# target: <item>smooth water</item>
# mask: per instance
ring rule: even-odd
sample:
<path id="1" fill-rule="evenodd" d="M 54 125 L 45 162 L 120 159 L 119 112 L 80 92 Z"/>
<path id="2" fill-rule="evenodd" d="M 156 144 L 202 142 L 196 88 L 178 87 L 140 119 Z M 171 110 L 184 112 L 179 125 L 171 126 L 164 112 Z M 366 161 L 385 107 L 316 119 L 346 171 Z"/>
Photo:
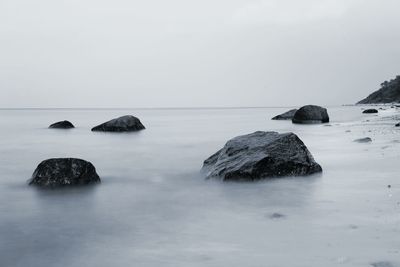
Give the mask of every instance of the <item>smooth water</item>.
<path id="1" fill-rule="evenodd" d="M 89 266 L 103 267 L 154 266 L 367 266 L 379 262 L 398 266 L 400 262 L 400 181 L 399 173 L 400 151 L 400 129 L 395 127 L 393 117 L 400 113 L 394 109 L 383 110 L 377 115 L 362 115 L 360 107 L 333 107 L 329 109 L 332 126 L 316 125 L 294 125 L 288 121 L 271 121 L 271 117 L 287 110 L 287 108 L 229 109 L 92 110 L 0 110 L 0 262 L 0 266 L 42 267 Z M 204 179 L 199 173 L 203 160 L 221 148 L 229 138 L 259 130 L 287 132 L 295 132 L 305 143 L 324 170 L 323 174 L 309 177 L 287 178 L 254 183 L 226 183 Z M 86 159 L 94 164 L 102 180 L 100 185 L 59 190 L 41 190 L 27 185 L 27 181 L 40 161 L 54 157 L 76 157 Z M 117 116 L 127 114 L 137 115 L 148 129 L 135 133 L 95 133 L 90 131 L 91 127 Z M 52 122 L 69 119 L 77 128 L 70 130 L 46 129 Z M 374 140 L 369 144 L 353 143 L 354 139 L 369 136 Z"/>

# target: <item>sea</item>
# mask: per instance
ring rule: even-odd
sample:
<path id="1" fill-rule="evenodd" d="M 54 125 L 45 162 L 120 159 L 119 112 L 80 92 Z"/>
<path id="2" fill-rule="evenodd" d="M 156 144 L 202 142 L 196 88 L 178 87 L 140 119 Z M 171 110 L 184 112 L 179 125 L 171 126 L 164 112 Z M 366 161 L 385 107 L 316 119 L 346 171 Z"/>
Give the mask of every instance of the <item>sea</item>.
<path id="1" fill-rule="evenodd" d="M 376 114 L 362 114 L 362 106 L 327 106 L 331 120 L 329 124 L 295 125 L 288 121 L 273 121 L 272 117 L 287 110 L 291 107 L 257 108 L 140 109 L 0 109 L 0 267 L 48 267 L 207 266 L 285 267 L 340 266 L 400 266 L 400 127 L 393 126 L 400 121 L 400 108 L 385 106 Z M 257 131 L 293 132 L 301 138 L 324 171 L 320 174 L 303 177 L 291 177 L 251 182 L 223 182 L 216 179 L 206 180 L 200 171 L 204 160 L 224 146 L 229 139 Z M 38 164 L 46 159 L 60 157 L 82 158 L 93 163 L 101 179 L 101 184 L 92 186 L 47 190 L 29 186 L 27 182 Z M 90 132 L 92 127 L 121 115 L 133 115 L 139 118 L 147 129 L 131 133 Z M 69 120 L 77 127 L 69 130 L 49 129 L 48 125 L 61 120 Z M 370 136 L 371 143 L 358 143 L 353 140 Z"/>

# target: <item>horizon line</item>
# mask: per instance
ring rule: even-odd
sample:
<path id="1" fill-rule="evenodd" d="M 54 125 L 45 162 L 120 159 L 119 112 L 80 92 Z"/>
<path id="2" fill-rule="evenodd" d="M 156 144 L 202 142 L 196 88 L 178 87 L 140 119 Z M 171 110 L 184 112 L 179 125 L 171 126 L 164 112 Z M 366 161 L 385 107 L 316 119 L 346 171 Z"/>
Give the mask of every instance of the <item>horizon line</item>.
<path id="1" fill-rule="evenodd" d="M 208 106 L 203 107 L 199 106 L 200 107 L 10 107 L 0 108 L 0 110 L 130 110 L 128 109 L 137 110 L 186 110 L 191 109 L 195 110 L 210 109 L 251 109 L 274 108 L 292 108 L 299 107 L 302 105 L 290 105 L 286 106 L 232 106 L 222 107 L 214 106 L 206 107 Z M 340 106 L 354 106 L 357 104 L 339 104 L 335 105 L 327 105 L 327 107 Z"/>

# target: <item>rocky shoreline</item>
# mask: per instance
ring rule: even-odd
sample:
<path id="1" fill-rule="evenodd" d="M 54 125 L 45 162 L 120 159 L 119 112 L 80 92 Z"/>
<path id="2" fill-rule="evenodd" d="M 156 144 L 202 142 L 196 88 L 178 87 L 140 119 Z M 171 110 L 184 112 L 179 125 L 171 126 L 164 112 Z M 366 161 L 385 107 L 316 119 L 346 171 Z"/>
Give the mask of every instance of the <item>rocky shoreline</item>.
<path id="1" fill-rule="evenodd" d="M 322 167 L 314 161 L 313 157 L 299 137 L 293 133 L 263 132 L 259 131 L 247 135 L 239 136 L 227 142 L 223 148 L 204 161 L 202 171 L 207 179 L 216 178 L 225 181 L 255 181 L 270 178 L 294 176 L 305 176 L 323 171 Z M 91 163 L 80 159 L 61 158 L 44 160 L 35 171 L 29 184 L 50 188 L 62 187 L 72 185 L 85 185 L 100 182 L 100 179 Z M 293 109 L 276 117 L 288 120 L 291 116 L 293 123 L 310 124 L 329 122 L 329 117 L 326 109 L 315 105 L 308 105 L 297 109 Z M 104 123 L 93 128 L 92 131 L 130 132 L 146 129 L 139 119 L 133 116 L 123 116 Z M 392 121 L 394 129 L 399 126 L 400 115 L 389 117 L 385 115 L 391 112 L 397 114 L 397 106 L 375 105 L 376 109 L 369 106 L 367 108 L 359 107 L 365 117 L 363 124 L 372 125 L 383 120 Z M 374 142 L 370 136 L 355 136 L 352 142 L 363 144 Z M 60 121 L 50 126 L 50 128 L 62 128 L 66 129 L 75 127 L 68 121 Z M 323 126 L 340 126 L 340 124 L 326 124 Z M 351 133 L 353 132 L 349 129 L 344 132 Z"/>

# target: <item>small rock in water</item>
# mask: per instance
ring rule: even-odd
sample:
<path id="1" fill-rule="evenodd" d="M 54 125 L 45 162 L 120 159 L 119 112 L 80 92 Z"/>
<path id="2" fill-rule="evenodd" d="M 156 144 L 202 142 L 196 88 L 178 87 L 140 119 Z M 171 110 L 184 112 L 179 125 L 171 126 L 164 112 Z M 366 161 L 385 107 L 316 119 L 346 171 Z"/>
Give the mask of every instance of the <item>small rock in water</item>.
<path id="1" fill-rule="evenodd" d="M 391 188 L 391 185 L 386 186 L 389 188 Z"/>
<path id="2" fill-rule="evenodd" d="M 62 121 L 60 121 L 52 124 L 48 127 L 50 128 L 57 129 L 67 129 L 74 128 L 74 125 L 70 122 L 66 120 Z"/>
<path id="3" fill-rule="evenodd" d="M 268 216 L 270 219 L 282 219 L 286 217 L 286 215 L 279 213 L 274 213 Z"/>
<path id="4" fill-rule="evenodd" d="M 100 179 L 97 173 L 95 167 L 91 163 L 81 159 L 71 158 L 52 158 L 54 159 L 43 160 L 38 166 L 34 172 L 31 179 L 29 181 L 29 185 L 36 185 L 40 187 L 47 188 L 51 188 L 67 186 L 80 185 L 85 185 L 93 183 L 99 183 Z"/>
<path id="5" fill-rule="evenodd" d="M 294 109 L 290 110 L 286 112 L 276 116 L 271 119 L 273 120 L 291 120 L 296 112 L 297 112 L 297 109 Z"/>
<path id="6" fill-rule="evenodd" d="M 398 124 L 395 124 L 395 127 L 400 127 L 400 123 L 396 123 Z"/>
<path id="7" fill-rule="evenodd" d="M 354 140 L 354 142 L 363 143 L 367 143 L 372 142 L 372 139 L 369 137 L 364 137 L 366 138 L 362 138 Z"/>
<path id="8" fill-rule="evenodd" d="M 344 132 L 349 133 L 351 132 L 351 130 L 347 130 Z"/>
<path id="9" fill-rule="evenodd" d="M 351 224 L 349 227 L 352 229 L 358 229 L 359 227 L 357 225 Z"/>
<path id="10" fill-rule="evenodd" d="M 371 266 L 376 267 L 394 267 L 394 266 L 391 262 L 385 261 L 381 261 L 383 262 L 377 262 L 371 263 Z"/>
<path id="11" fill-rule="evenodd" d="M 106 122 L 97 126 L 93 128 L 92 127 L 92 131 L 96 131 L 115 132 L 126 132 L 137 131 L 145 129 L 145 128 L 139 119 L 133 116 L 127 115 L 126 115 Z"/>
<path id="12" fill-rule="evenodd" d="M 361 113 L 368 114 L 378 113 L 378 110 L 376 109 L 367 109 L 365 110 Z"/>

